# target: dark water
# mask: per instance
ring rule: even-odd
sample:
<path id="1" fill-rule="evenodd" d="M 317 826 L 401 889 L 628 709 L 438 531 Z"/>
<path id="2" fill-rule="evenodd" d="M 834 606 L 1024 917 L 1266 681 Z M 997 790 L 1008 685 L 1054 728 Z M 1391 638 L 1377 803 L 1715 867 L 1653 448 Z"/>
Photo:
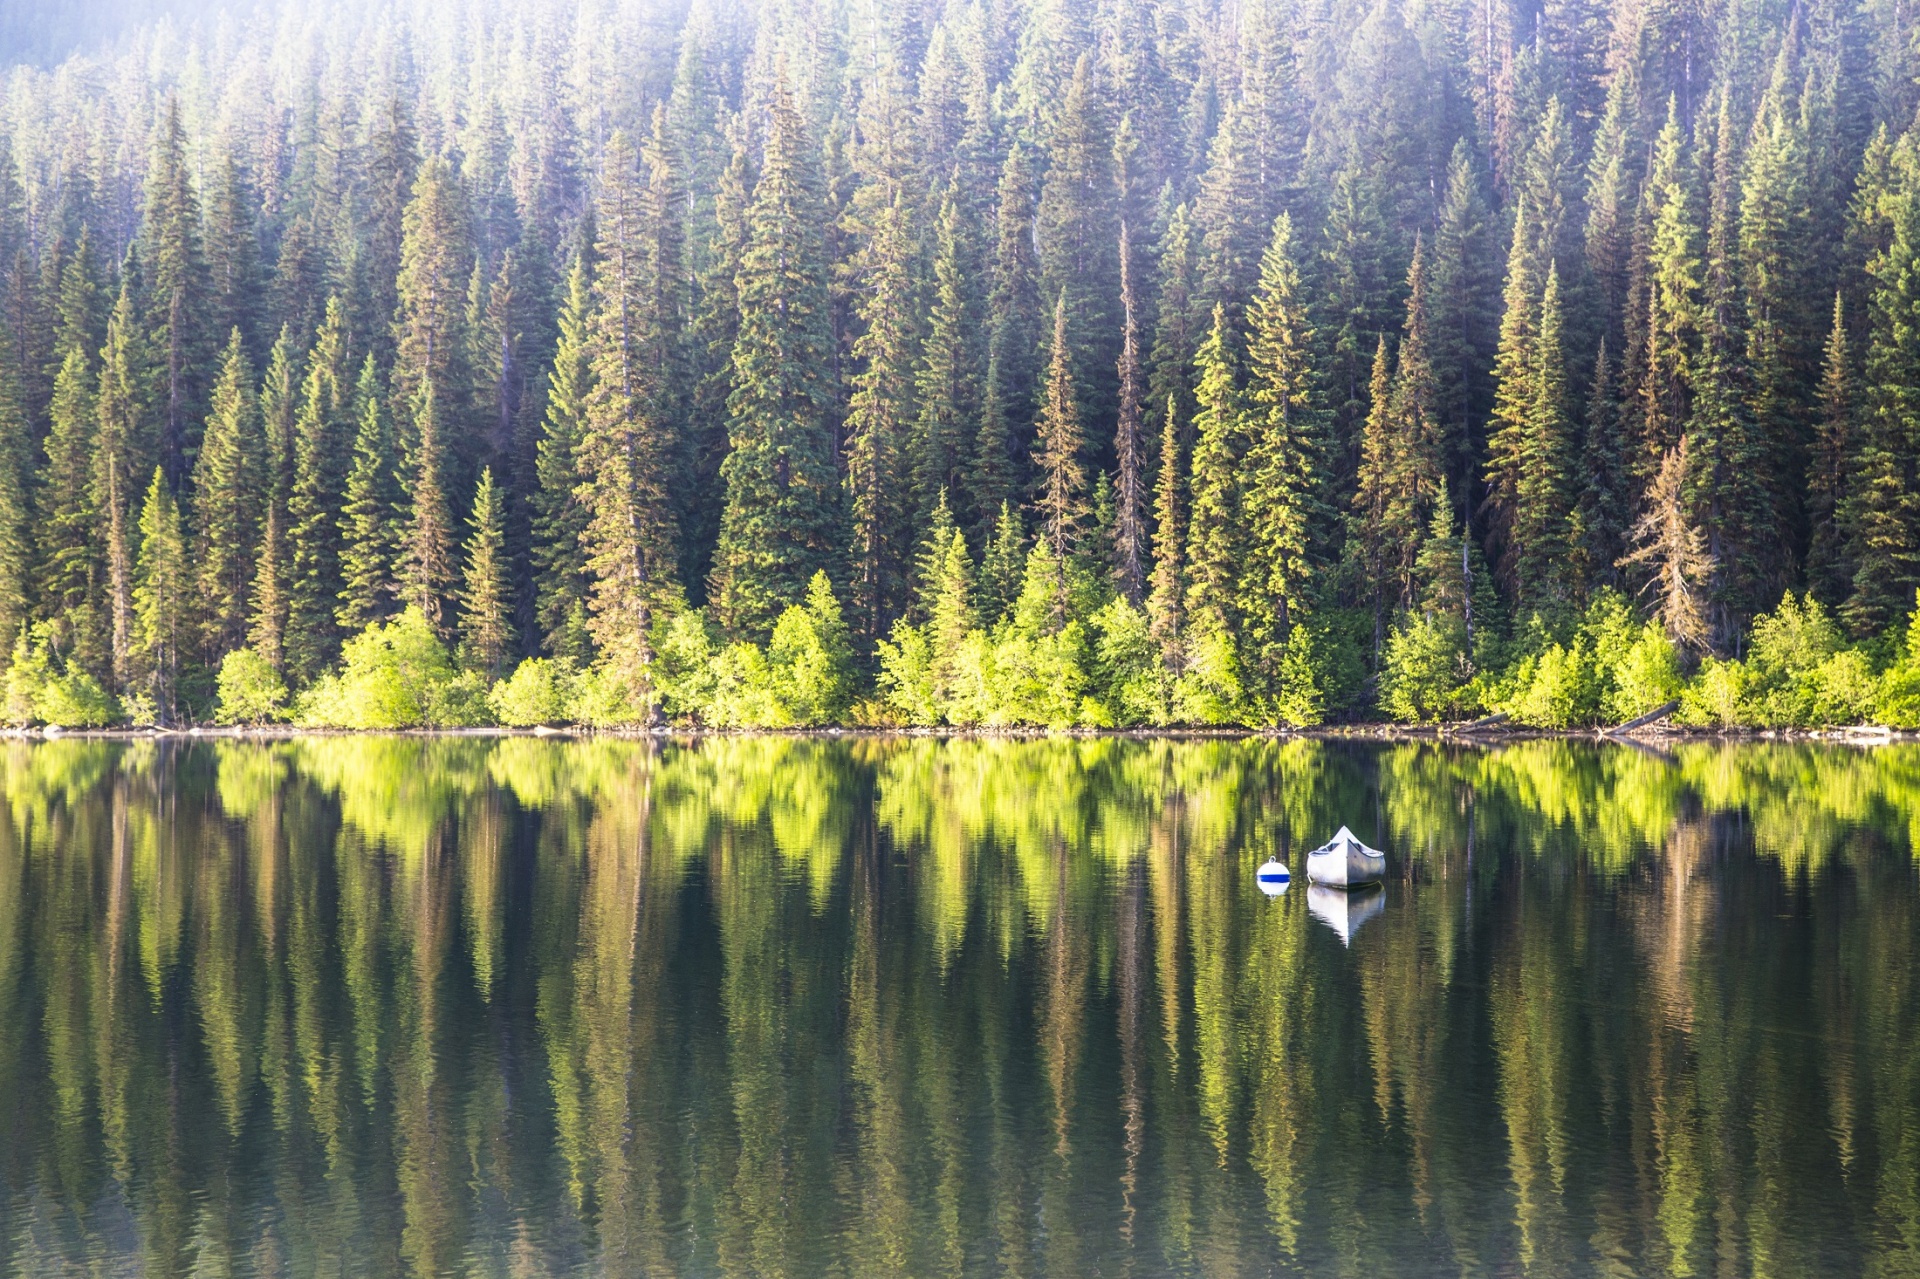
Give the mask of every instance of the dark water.
<path id="1" fill-rule="evenodd" d="M 1920 1271 L 1920 897 L 1909 829 L 1920 816 L 1920 750 L 1688 745 L 1666 755 L 1549 741 L 1485 750 L 1257 742 L 720 740 L 697 744 L 337 738 L 278 744 L 0 743 L 0 1273 L 185 1275 L 1898 1274 Z M 1302 887 L 1268 901 L 1252 873 L 1276 849 L 1293 862 L 1342 821 L 1389 851 L 1392 880 L 1377 899 L 1348 904 L 1351 948 Z"/>

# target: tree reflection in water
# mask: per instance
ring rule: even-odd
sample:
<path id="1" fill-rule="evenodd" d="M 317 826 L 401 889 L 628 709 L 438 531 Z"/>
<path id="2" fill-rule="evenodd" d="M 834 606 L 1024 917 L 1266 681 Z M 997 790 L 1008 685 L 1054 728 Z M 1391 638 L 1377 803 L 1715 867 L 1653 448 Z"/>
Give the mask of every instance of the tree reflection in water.
<path id="1" fill-rule="evenodd" d="M 406 737 L 170 745 L 80 740 L 0 745 L 0 1263 L 22 1276 L 137 1265 L 154 1274 L 675 1274 L 1500 1273 L 1902 1272 L 1920 1248 L 1920 1008 L 1912 831 L 1920 816 L 1920 750 L 1683 744 L 1669 758 L 1557 740 L 1486 749 L 1306 742 L 724 738 L 669 743 Z M 1390 854 L 1390 884 L 1324 927 L 1308 891 L 1267 899 L 1252 874 L 1269 855 L 1294 861 L 1342 821 Z"/>

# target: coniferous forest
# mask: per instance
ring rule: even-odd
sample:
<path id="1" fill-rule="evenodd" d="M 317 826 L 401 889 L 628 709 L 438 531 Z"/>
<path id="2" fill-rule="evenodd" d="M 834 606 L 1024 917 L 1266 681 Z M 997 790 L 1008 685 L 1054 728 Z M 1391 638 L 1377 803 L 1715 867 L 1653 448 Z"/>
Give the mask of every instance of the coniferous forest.
<path id="1" fill-rule="evenodd" d="M 0 710 L 7 723 L 599 724 L 1265 725 L 1504 714 L 1543 727 L 1616 722 L 1676 698 L 1694 724 L 1920 723 L 1920 295 L 1920 17 L 1892 0 L 805 0 L 474 3 L 281 6 L 134 29 L 0 80 Z"/>

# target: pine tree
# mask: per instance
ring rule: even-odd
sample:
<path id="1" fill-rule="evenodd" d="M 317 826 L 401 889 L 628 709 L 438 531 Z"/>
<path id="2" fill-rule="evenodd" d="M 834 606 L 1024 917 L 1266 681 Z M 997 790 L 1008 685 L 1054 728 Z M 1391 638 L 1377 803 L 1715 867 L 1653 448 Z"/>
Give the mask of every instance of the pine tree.
<path id="1" fill-rule="evenodd" d="M 1137 606 L 1144 597 L 1144 568 L 1147 552 L 1144 415 L 1143 397 L 1146 391 L 1140 339 L 1140 300 L 1137 294 L 1130 225 L 1122 221 L 1120 236 L 1120 268 L 1122 315 L 1122 345 L 1119 366 L 1119 404 L 1115 432 L 1116 484 L 1116 512 L 1113 547 L 1117 584 L 1122 595 Z"/>
<path id="2" fill-rule="evenodd" d="M 339 591 L 339 510 L 351 440 L 350 370 L 345 306 L 333 297 L 307 359 L 294 423 L 293 476 L 288 502 L 287 622 L 281 640 L 288 677 L 302 683 L 318 676 L 333 659 L 339 638 L 333 619 Z"/>
<path id="3" fill-rule="evenodd" d="M 884 635 L 904 601 L 907 552 L 911 537 L 906 496 L 908 427 L 913 417 L 913 363 L 916 346 L 915 301 L 910 257 L 912 232 L 904 202 L 898 196 L 880 212 L 869 257 L 868 287 L 859 310 L 864 329 L 853 345 L 853 356 L 861 366 L 854 376 L 845 433 L 847 504 L 852 526 L 851 564 L 853 605 L 857 631 L 870 643 Z"/>
<path id="4" fill-rule="evenodd" d="M 185 134 L 178 97 L 170 97 L 156 136 L 148 177 L 142 260 L 149 271 L 149 324 L 160 369 L 159 406 L 161 417 L 158 444 L 161 462 L 172 476 L 183 477 L 198 445 L 197 433 L 205 413 L 205 396 L 218 337 L 209 326 L 211 306 L 208 272 L 201 235 L 201 209 L 188 167 Z"/>
<path id="5" fill-rule="evenodd" d="M 1697 354 L 1701 284 L 1697 228 L 1683 153 L 1683 139 L 1676 106 L 1670 106 L 1669 118 L 1656 143 L 1653 166 L 1645 189 L 1652 234 L 1647 263 L 1647 310 L 1644 367 L 1636 371 L 1637 409 L 1643 456 L 1658 465 L 1679 439 L 1690 416 L 1693 367 Z"/>
<path id="6" fill-rule="evenodd" d="M 1276 221 L 1261 263 L 1260 281 L 1248 309 L 1249 447 L 1244 501 L 1247 542 L 1239 602 L 1259 670 L 1274 674 L 1296 624 L 1303 618 L 1308 596 L 1321 457 L 1309 355 L 1314 339 L 1295 251 L 1292 219 L 1284 212 Z"/>
<path id="7" fill-rule="evenodd" d="M 1633 449 L 1625 433 L 1614 370 L 1606 339 L 1601 340 L 1589 389 L 1580 456 L 1578 499 L 1572 535 L 1576 552 L 1573 580 L 1587 590 L 1617 584 L 1617 561 L 1625 551 L 1625 538 L 1633 505 Z"/>
<path id="8" fill-rule="evenodd" d="M 464 588 L 460 598 L 460 631 L 468 663 L 492 679 L 500 677 L 514 642 L 505 557 L 504 517 L 500 495 L 494 484 L 491 468 L 484 468 L 480 476 L 469 521 L 470 535 L 465 548 Z"/>
<path id="9" fill-rule="evenodd" d="M 1169 394 L 1161 439 L 1160 462 L 1155 488 L 1155 526 L 1153 538 L 1153 568 L 1146 608 L 1152 637 L 1156 641 L 1164 661 L 1171 665 L 1177 655 L 1183 626 L 1186 585 L 1184 566 L 1185 537 L 1182 516 L 1180 435 L 1176 400 Z"/>
<path id="10" fill-rule="evenodd" d="M 95 629 L 91 612 L 101 577 L 100 519 L 92 479 L 92 454 L 97 421 L 95 397 L 97 378 L 86 353 L 76 348 L 68 351 L 56 377 L 49 411 L 50 431 L 44 443 L 45 463 L 40 475 L 38 501 L 42 519 L 38 530 L 41 571 L 37 592 L 40 610 L 78 621 L 76 640 L 83 648 Z"/>
<path id="11" fill-rule="evenodd" d="M 411 458 L 407 470 L 408 511 L 400 533 L 396 571 L 398 597 L 405 605 L 418 608 L 437 631 L 447 622 L 446 607 L 455 582 L 454 537 L 450 504 L 443 478 L 445 471 L 445 441 L 450 425 L 441 407 L 435 381 L 431 377 L 418 380 L 411 416 L 413 424 Z"/>
<path id="12" fill-rule="evenodd" d="M 1183 606 L 1191 624 L 1231 634 L 1235 621 L 1235 587 L 1244 547 L 1239 472 L 1244 453 L 1244 421 L 1238 348 L 1224 302 L 1214 306 L 1212 329 L 1196 357 L 1198 409 L 1194 424 L 1196 435 L 1191 465 L 1191 504 L 1187 543 L 1187 596 Z"/>
<path id="13" fill-rule="evenodd" d="M 259 396 L 265 463 L 261 541 L 252 587 L 248 645 L 278 671 L 284 665 L 284 636 L 288 618 L 291 551 L 289 542 L 290 506 L 294 475 L 296 405 L 299 381 L 291 333 L 283 328 L 270 352 Z"/>
<path id="14" fill-rule="evenodd" d="M 180 513 L 161 469 L 155 468 L 138 520 L 140 539 L 128 607 L 131 625 L 128 671 L 137 671 L 145 680 L 160 723 L 171 723 L 177 716 L 176 696 L 184 643 L 189 627 L 191 578 Z"/>
<path id="15" fill-rule="evenodd" d="M 1019 596 L 1027 551 L 1025 534 L 1018 515 L 1009 502 L 1003 502 L 983 555 L 977 599 L 981 620 L 991 626 L 1005 616 Z"/>
<path id="16" fill-rule="evenodd" d="M 738 277 L 740 332 L 733 350 L 733 385 L 728 401 L 731 452 L 721 468 L 727 495 L 709 595 L 723 624 L 738 635 L 765 637 L 782 609 L 799 602 L 813 573 L 829 567 L 840 544 L 838 486 L 829 425 L 831 337 L 828 322 L 825 251 L 818 230 L 824 224 L 819 178 L 783 69 L 772 89 L 762 170 L 748 216 L 750 235 Z"/>
<path id="17" fill-rule="evenodd" d="M 1846 599 L 1853 575 L 1846 556 L 1846 535 L 1843 518 L 1852 477 L 1854 438 L 1853 419 L 1857 398 L 1844 314 L 1844 295 L 1836 291 L 1830 331 L 1825 351 L 1815 440 L 1808 477 L 1807 508 L 1812 532 L 1805 573 L 1810 591 L 1828 607 L 1836 607 Z"/>
<path id="18" fill-rule="evenodd" d="M 1494 367 L 1496 322 L 1492 313 L 1497 284 L 1489 224 L 1491 219 L 1468 145 L 1463 138 L 1455 147 L 1449 165 L 1446 191 L 1435 234 L 1430 276 L 1433 362 L 1439 384 L 1437 409 L 1444 427 L 1446 446 L 1444 474 L 1469 478 L 1479 472 L 1481 442 L 1475 438 L 1474 427 L 1485 420 L 1492 407 L 1492 385 L 1487 372 Z M 1465 482 L 1457 489 L 1466 507 L 1472 507 Z"/>
<path id="19" fill-rule="evenodd" d="M 977 334 L 979 322 L 972 283 L 966 275 L 972 255 L 960 200 L 950 191 L 941 204 L 936 233 L 933 291 L 928 317 L 928 330 L 915 375 L 915 394 L 918 404 L 912 473 L 917 511 L 928 510 L 934 494 L 943 492 L 972 498 L 968 483 L 974 477 L 968 463 L 978 433 L 975 389 L 980 373 Z M 962 522 L 989 519 L 991 510 L 961 511 Z"/>
<path id="20" fill-rule="evenodd" d="M 1088 513 L 1085 469 L 1082 459 L 1083 437 L 1071 366 L 1066 297 L 1064 293 L 1056 303 L 1045 401 L 1036 429 L 1034 461 L 1038 477 L 1035 511 L 1040 535 L 1063 570 L 1055 584 L 1053 603 L 1056 625 L 1064 624 L 1068 599 L 1064 565 L 1078 551 Z"/>
<path id="21" fill-rule="evenodd" d="M 651 633 L 654 613 L 667 594 L 675 572 L 676 533 L 668 487 L 672 457 L 663 414 L 660 315 L 652 304 L 657 295 L 658 254 L 649 252 L 650 222 L 660 214 L 643 199 L 625 138 L 617 133 L 609 145 L 607 171 L 597 217 L 599 236 L 591 329 L 592 383 L 575 447 L 580 479 L 575 495 L 584 506 L 583 543 L 590 594 L 592 636 L 642 704 L 652 706 Z"/>
<path id="22" fill-rule="evenodd" d="M 135 512 L 132 508 L 138 478 L 151 463 L 153 451 L 148 393 L 150 364 L 134 311 L 132 289 L 124 285 L 108 326 L 96 406 L 98 424 L 93 447 L 91 504 L 102 524 L 110 669 L 116 689 L 130 686 L 134 638 Z"/>
<path id="23" fill-rule="evenodd" d="M 1196 408 L 1193 399 L 1194 360 L 1208 320 L 1197 308 L 1199 293 L 1195 239 L 1186 205 L 1173 208 L 1157 250 L 1159 286 L 1155 309 L 1156 325 L 1150 361 L 1149 398 L 1156 407 L 1173 399 L 1180 422 L 1189 422 Z"/>
<path id="24" fill-rule="evenodd" d="M 208 203 L 205 251 L 210 287 L 208 307 L 211 318 L 208 330 L 215 334 L 239 329 L 250 361 L 259 358 L 264 344 L 264 290 L 256 216 L 257 197 L 245 178 L 238 155 L 230 148 L 221 161 Z"/>
<path id="25" fill-rule="evenodd" d="M 1034 255 L 1035 186 L 1034 159 L 1030 148 L 1017 140 L 1009 149 L 998 187 L 995 259 L 988 311 L 988 364 L 980 433 L 974 458 L 978 477 L 973 489 L 973 504 L 982 514 L 994 510 L 1020 486 L 1020 475 L 1008 456 L 1012 441 L 1030 439 L 1039 381 L 1037 359 L 1043 337 L 1039 274 Z"/>
<path id="26" fill-rule="evenodd" d="M 593 256 L 590 244 L 577 254 L 570 272 L 559 322 L 560 336 L 548 381 L 547 406 L 536 456 L 537 487 L 532 496 L 532 556 L 535 569 L 536 611 L 544 645 L 549 652 L 584 660 L 589 640 L 584 630 L 585 608 L 589 590 L 584 536 L 591 512 L 577 493 L 586 478 L 580 469 L 579 448 L 586 429 L 587 401 L 592 389 Z"/>
<path id="27" fill-rule="evenodd" d="M 393 404 L 411 406 L 413 413 L 396 416 L 402 463 L 411 488 L 431 483 L 446 487 L 462 473 L 462 459 L 457 452 L 471 435 L 468 429 L 474 394 L 465 305 L 475 266 L 466 196 L 446 159 L 431 157 L 422 163 L 403 217 L 394 322 L 397 344 L 390 382 Z M 433 475 L 427 475 L 426 444 L 419 438 L 423 404 L 430 402 L 434 408 L 430 421 L 443 432 L 433 445 Z M 423 395 L 422 386 L 433 387 L 432 396 Z"/>
<path id="28" fill-rule="evenodd" d="M 1646 497 L 1644 511 L 1631 532 L 1628 554 L 1619 562 L 1622 567 L 1641 566 L 1646 582 L 1643 593 L 1653 596 L 1653 611 L 1675 642 L 1698 651 L 1708 643 L 1707 591 L 1714 564 L 1706 549 L 1704 533 L 1692 522 L 1684 490 L 1691 466 L 1685 437 L 1665 456 Z"/>
<path id="29" fill-rule="evenodd" d="M 0 643 L 10 654 L 12 641 L 27 623 L 34 604 L 32 513 L 29 503 L 32 471 L 32 437 L 19 377 L 10 352 L 0 351 Z"/>
<path id="30" fill-rule="evenodd" d="M 371 354 L 363 364 L 354 392 L 358 423 L 341 512 L 341 585 L 334 618 L 342 633 L 354 634 L 386 616 L 393 594 L 394 514 L 399 505 L 399 494 L 395 491 L 393 443 L 388 416 L 383 410 L 378 374 Z"/>
<path id="31" fill-rule="evenodd" d="M 249 595 L 257 551 L 264 472 L 263 446 L 251 367 L 245 352 L 241 330 L 233 328 L 212 395 L 211 407 L 194 473 L 195 558 L 200 609 L 207 655 L 215 659 L 243 643 L 247 628 Z"/>
<path id="32" fill-rule="evenodd" d="M 1048 161 L 1035 223 L 1043 297 L 1064 301 L 1072 322 L 1069 368 L 1082 415 L 1104 418 L 1113 405 L 1110 370 L 1115 366 L 1107 339 L 1113 309 L 1111 293 L 1116 276 L 1115 248 L 1117 239 L 1113 202 L 1112 141 L 1098 103 L 1092 54 L 1084 53 L 1078 58 L 1048 141 Z"/>

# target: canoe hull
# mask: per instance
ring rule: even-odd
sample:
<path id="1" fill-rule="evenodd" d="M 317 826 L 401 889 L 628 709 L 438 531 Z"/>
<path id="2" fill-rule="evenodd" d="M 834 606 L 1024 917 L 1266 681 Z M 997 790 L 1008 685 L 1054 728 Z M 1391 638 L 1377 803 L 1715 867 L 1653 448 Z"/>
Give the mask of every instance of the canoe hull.
<path id="1" fill-rule="evenodd" d="M 1379 882 L 1385 875 L 1386 865 L 1384 855 L 1364 845 L 1343 827 L 1337 836 L 1326 845 L 1309 853 L 1305 862 L 1309 881 L 1333 887 L 1350 887 Z"/>

